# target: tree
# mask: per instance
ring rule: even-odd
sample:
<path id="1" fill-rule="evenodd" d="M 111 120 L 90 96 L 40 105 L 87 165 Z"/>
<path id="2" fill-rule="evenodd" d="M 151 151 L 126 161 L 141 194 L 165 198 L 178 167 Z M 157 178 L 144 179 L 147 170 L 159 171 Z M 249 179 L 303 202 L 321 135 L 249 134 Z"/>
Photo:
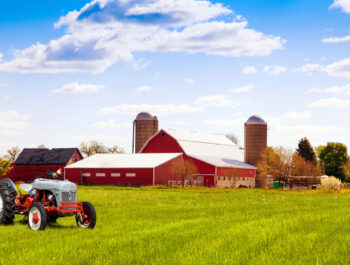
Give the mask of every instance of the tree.
<path id="1" fill-rule="evenodd" d="M 108 153 L 108 148 L 102 143 L 98 141 L 94 140 L 90 140 L 89 142 L 82 142 L 79 149 L 82 154 L 88 157 L 93 155 L 96 154 L 103 154 Z"/>
<path id="2" fill-rule="evenodd" d="M 239 145 L 239 141 L 238 137 L 237 137 L 232 133 L 227 133 L 225 136 L 234 143 L 234 144 Z"/>
<path id="3" fill-rule="evenodd" d="M 20 148 L 18 146 L 14 146 L 7 150 L 7 154 L 2 157 L 6 160 L 11 160 L 11 162 L 14 162 L 17 158 L 21 152 Z"/>
<path id="4" fill-rule="evenodd" d="M 295 176 L 315 177 L 320 176 L 321 174 L 321 170 L 318 165 L 311 161 L 306 160 L 305 158 L 297 154 L 294 154 L 292 162 L 292 175 Z"/>
<path id="5" fill-rule="evenodd" d="M 329 176 L 333 176 L 343 181 L 345 180 L 345 174 L 343 166 L 347 163 L 348 159 L 347 148 L 344 144 L 340 143 L 328 142 L 330 143 L 327 143 L 326 147 L 321 149 L 319 156 L 320 160 L 323 162 L 324 166 L 325 174 Z"/>
<path id="6" fill-rule="evenodd" d="M 350 157 L 348 157 L 348 161 L 342 166 L 342 168 L 346 177 L 345 180 L 346 182 L 350 182 Z"/>
<path id="7" fill-rule="evenodd" d="M 237 168 L 231 168 L 224 170 L 223 174 L 225 177 L 229 177 L 230 181 L 231 187 L 237 187 L 237 183 L 239 180 L 241 175 L 240 174 L 240 170 Z"/>
<path id="8" fill-rule="evenodd" d="M 298 148 L 296 149 L 296 153 L 307 161 L 317 164 L 317 161 L 315 152 L 310 143 L 308 139 L 305 137 L 300 140 L 298 144 Z"/>
<path id="9" fill-rule="evenodd" d="M 114 146 L 113 146 L 110 148 L 108 148 L 108 153 L 114 154 L 119 153 L 123 153 L 125 152 L 124 149 L 116 145 Z"/>
<path id="10" fill-rule="evenodd" d="M 0 177 L 6 176 L 6 175 L 12 168 L 11 162 L 10 160 L 6 160 L 0 159 Z"/>
<path id="11" fill-rule="evenodd" d="M 40 144 L 36 147 L 39 149 L 48 149 L 44 144 Z"/>
<path id="12" fill-rule="evenodd" d="M 192 160 L 186 159 L 183 160 L 177 159 L 171 164 L 170 169 L 171 173 L 177 176 L 181 176 L 182 178 L 182 186 L 184 186 L 185 179 L 188 178 L 189 178 L 199 173 L 199 171 L 197 167 Z"/>
<path id="13" fill-rule="evenodd" d="M 292 170 L 293 153 L 292 150 L 281 147 L 271 148 L 273 147 L 268 147 L 266 151 L 262 155 L 262 159 L 257 163 L 258 174 L 258 178 L 267 177 L 265 176 L 272 175 L 275 180 L 287 182 L 289 177 L 291 176 Z"/>

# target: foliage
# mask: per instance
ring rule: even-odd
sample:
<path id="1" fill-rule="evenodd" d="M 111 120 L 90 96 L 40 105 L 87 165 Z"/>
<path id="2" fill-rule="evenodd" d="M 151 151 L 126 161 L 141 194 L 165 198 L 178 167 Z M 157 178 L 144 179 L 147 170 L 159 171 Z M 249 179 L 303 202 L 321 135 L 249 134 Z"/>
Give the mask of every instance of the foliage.
<path id="1" fill-rule="evenodd" d="M 236 136 L 232 133 L 227 133 L 225 136 L 231 141 L 235 144 L 238 145 L 239 145 L 239 140 L 237 136 Z"/>
<path id="2" fill-rule="evenodd" d="M 116 145 L 110 148 L 107 147 L 102 143 L 98 141 L 94 140 L 90 140 L 89 142 L 82 142 L 79 149 L 80 149 L 80 151 L 83 155 L 88 157 L 97 154 L 117 153 L 124 153 L 124 149 Z"/>
<path id="3" fill-rule="evenodd" d="M 40 144 L 36 147 L 39 149 L 48 149 L 44 144 Z"/>
<path id="4" fill-rule="evenodd" d="M 320 167 L 312 161 L 309 161 L 305 159 L 301 156 L 297 154 L 294 154 L 292 162 L 292 175 L 295 176 L 304 176 L 313 177 L 320 176 L 322 173 Z"/>
<path id="5" fill-rule="evenodd" d="M 232 185 L 232 187 L 237 187 L 237 183 L 239 180 L 241 176 L 240 171 L 240 169 L 236 168 L 232 168 L 224 170 L 223 175 L 224 176 L 229 177 L 231 181 Z"/>
<path id="6" fill-rule="evenodd" d="M 350 157 L 348 157 L 348 159 L 346 163 L 342 166 L 343 171 L 346 177 L 345 181 L 348 182 L 350 182 Z"/>
<path id="7" fill-rule="evenodd" d="M 298 144 L 298 148 L 296 149 L 296 153 L 307 161 L 317 164 L 317 160 L 315 152 L 310 143 L 308 139 L 305 137 L 300 140 Z"/>
<path id="8" fill-rule="evenodd" d="M 95 206 L 98 216 L 96 228 L 92 230 L 81 229 L 76 226 L 74 217 L 58 218 L 58 222 L 49 224 L 44 232 L 31 231 L 18 215 L 13 226 L 0 226 L 1 241 L 0 248 L 0 264 L 94 264 L 99 265 L 122 264 L 230 264 L 271 265 L 280 264 L 291 265 L 320 264 L 350 264 L 350 257 L 348 253 L 350 242 L 350 222 L 344 221 L 349 219 L 349 194 L 339 193 L 319 193 L 319 191 L 287 191 L 242 189 L 230 190 L 199 188 L 191 189 L 155 187 L 125 188 L 109 186 L 78 186 L 78 200 L 91 202 Z"/>
<path id="9" fill-rule="evenodd" d="M 3 156 L 3 158 L 6 160 L 11 160 L 11 162 L 14 162 L 17 158 L 21 152 L 20 148 L 17 146 L 13 146 L 15 147 L 12 147 L 6 151 L 8 153 Z"/>
<path id="10" fill-rule="evenodd" d="M 0 159 L 0 177 L 6 176 L 8 172 L 12 169 L 11 160 L 6 160 Z"/>
<path id="11" fill-rule="evenodd" d="M 324 166 L 325 174 L 330 176 L 334 176 L 338 178 L 343 181 L 345 180 L 345 173 L 343 167 L 346 163 L 348 160 L 347 148 L 344 144 L 340 143 L 335 143 L 329 142 L 325 147 L 320 150 L 319 157 L 321 161 L 322 161 Z"/>
<path id="12" fill-rule="evenodd" d="M 331 177 L 323 178 L 321 181 L 321 187 L 322 189 L 331 190 L 335 190 L 339 191 L 341 187 L 341 180 L 332 176 Z"/>
<path id="13" fill-rule="evenodd" d="M 292 165 L 293 153 L 291 150 L 284 148 L 280 146 L 276 148 L 268 147 L 265 153 L 262 154 L 262 157 L 257 166 L 258 172 L 258 177 L 263 177 L 268 175 L 272 175 L 275 180 L 282 181 L 286 182 L 292 171 Z"/>
<path id="14" fill-rule="evenodd" d="M 199 171 L 197 167 L 192 160 L 186 159 L 175 159 L 170 166 L 170 169 L 171 173 L 177 176 L 181 176 L 182 180 L 182 181 L 183 186 L 186 179 L 186 178 L 190 178 L 194 175 L 198 174 L 200 172 Z"/>

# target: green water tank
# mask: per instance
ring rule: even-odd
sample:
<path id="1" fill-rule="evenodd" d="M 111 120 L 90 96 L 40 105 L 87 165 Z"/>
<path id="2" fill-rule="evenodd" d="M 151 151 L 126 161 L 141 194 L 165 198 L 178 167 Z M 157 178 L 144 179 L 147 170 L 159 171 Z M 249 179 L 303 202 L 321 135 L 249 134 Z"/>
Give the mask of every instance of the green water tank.
<path id="1" fill-rule="evenodd" d="M 280 188 L 280 184 L 279 181 L 274 181 L 273 184 L 273 188 L 275 189 L 279 189 Z"/>

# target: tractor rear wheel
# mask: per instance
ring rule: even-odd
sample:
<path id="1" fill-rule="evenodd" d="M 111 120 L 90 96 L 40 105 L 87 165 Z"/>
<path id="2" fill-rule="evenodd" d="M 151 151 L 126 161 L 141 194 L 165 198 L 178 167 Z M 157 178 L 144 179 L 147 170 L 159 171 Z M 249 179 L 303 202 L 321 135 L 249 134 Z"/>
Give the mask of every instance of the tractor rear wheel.
<path id="1" fill-rule="evenodd" d="M 44 207 L 41 203 L 38 202 L 34 202 L 30 207 L 28 213 L 28 226 L 33 230 L 43 230 L 46 228 L 47 220 L 47 215 L 46 211 Z"/>
<path id="2" fill-rule="evenodd" d="M 13 221 L 15 217 L 15 200 L 16 196 L 14 192 L 12 190 L 6 183 L 2 182 L 1 184 L 0 182 L 0 224 L 3 224 L 8 225 L 13 224 Z"/>
<path id="3" fill-rule="evenodd" d="M 82 202 L 83 206 L 83 213 L 77 213 L 76 216 L 76 222 L 79 227 L 84 228 L 89 228 L 91 229 L 95 227 L 96 221 L 96 212 L 94 207 L 91 203 L 87 202 Z"/>

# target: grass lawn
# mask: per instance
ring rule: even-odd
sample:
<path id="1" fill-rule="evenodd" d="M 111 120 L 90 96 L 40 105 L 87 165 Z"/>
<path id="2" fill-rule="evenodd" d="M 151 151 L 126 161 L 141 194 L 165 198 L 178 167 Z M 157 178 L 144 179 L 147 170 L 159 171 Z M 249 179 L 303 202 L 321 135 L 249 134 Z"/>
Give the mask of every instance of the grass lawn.
<path id="1" fill-rule="evenodd" d="M 316 191 L 281 191 L 250 189 L 230 190 L 208 189 L 172 189 L 147 187 L 141 188 L 97 187 L 79 186 L 78 191 L 78 200 L 89 201 L 95 206 L 97 213 L 97 223 L 95 229 L 89 230 L 77 228 L 74 217 L 58 219 L 57 223 L 48 225 L 45 231 L 31 231 L 26 224 L 21 222 L 22 216 L 16 216 L 15 226 L 0 226 L 0 264 L 163 264 L 333 264 L 350 264 L 350 193 L 345 191 L 341 193 L 320 193 Z"/>

